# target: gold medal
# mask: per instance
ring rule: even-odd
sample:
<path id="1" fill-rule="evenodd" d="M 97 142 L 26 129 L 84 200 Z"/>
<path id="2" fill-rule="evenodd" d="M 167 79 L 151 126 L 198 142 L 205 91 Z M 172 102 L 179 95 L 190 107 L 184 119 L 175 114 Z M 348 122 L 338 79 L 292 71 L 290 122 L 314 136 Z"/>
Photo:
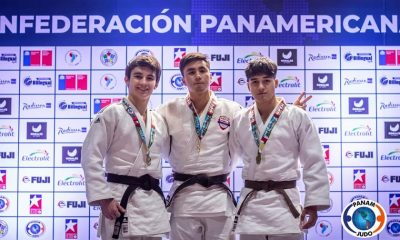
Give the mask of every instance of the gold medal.
<path id="1" fill-rule="evenodd" d="M 261 160 L 261 155 L 259 151 L 256 158 L 256 163 L 259 164 L 260 164 Z"/>

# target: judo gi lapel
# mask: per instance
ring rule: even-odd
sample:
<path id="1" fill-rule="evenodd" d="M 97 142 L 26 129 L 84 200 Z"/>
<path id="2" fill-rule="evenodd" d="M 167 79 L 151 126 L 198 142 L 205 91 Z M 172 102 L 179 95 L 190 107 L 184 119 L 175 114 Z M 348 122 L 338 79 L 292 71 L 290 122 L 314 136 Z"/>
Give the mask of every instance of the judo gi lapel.
<path id="1" fill-rule="evenodd" d="M 252 134 L 256 144 L 258 147 L 258 151 L 256 159 L 256 163 L 261 164 L 262 152 L 268 141 L 271 133 L 286 106 L 286 104 L 282 98 L 279 102 L 273 111 L 268 118 L 265 124 L 264 124 L 260 115 L 255 102 L 250 108 L 249 115 L 249 119 L 251 127 Z M 260 135 L 261 131 L 264 134 Z"/>
<path id="2" fill-rule="evenodd" d="M 142 142 L 141 146 L 139 150 L 140 151 L 144 148 L 145 154 L 144 161 L 148 166 L 151 164 L 150 149 L 154 141 L 155 129 L 155 127 L 152 121 L 152 116 L 151 112 L 147 108 L 146 113 L 147 113 L 146 124 L 144 122 L 142 117 L 139 113 L 135 106 L 131 105 L 126 98 L 123 98 L 122 103 L 125 109 L 132 119 L 138 134 L 138 135 Z M 139 153 L 138 156 L 140 155 Z"/>

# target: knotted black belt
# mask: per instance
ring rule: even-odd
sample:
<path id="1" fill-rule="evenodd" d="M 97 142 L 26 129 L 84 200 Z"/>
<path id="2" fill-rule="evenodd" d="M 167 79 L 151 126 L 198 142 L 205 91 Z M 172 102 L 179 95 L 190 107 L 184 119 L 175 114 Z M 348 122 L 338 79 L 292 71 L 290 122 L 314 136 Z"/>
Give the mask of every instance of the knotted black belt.
<path id="1" fill-rule="evenodd" d="M 237 206 L 236 201 L 232 192 L 227 185 L 223 183 L 227 181 L 227 178 L 229 174 L 225 174 L 214 176 L 208 176 L 205 174 L 192 175 L 174 172 L 173 174 L 174 180 L 180 181 L 184 182 L 180 185 L 179 185 L 172 195 L 172 197 L 168 196 L 167 201 L 167 205 L 165 206 L 169 207 L 174 199 L 180 191 L 189 186 L 196 184 L 196 183 L 201 185 L 206 188 L 208 188 L 215 185 L 219 186 L 226 190 L 229 194 L 235 207 Z"/>
<path id="2" fill-rule="evenodd" d="M 268 192 L 274 190 L 283 196 L 285 201 L 286 202 L 288 206 L 290 211 L 294 217 L 294 218 L 298 218 L 300 215 L 293 203 L 287 194 L 284 189 L 296 188 L 296 182 L 295 180 L 291 181 L 271 181 L 273 180 L 265 181 L 255 181 L 245 180 L 245 187 L 247 188 L 251 188 L 252 190 L 246 195 L 239 208 L 235 217 L 233 229 L 232 231 L 234 231 L 236 227 L 240 213 L 244 206 L 250 198 L 251 195 L 257 191 L 261 191 L 262 190 Z"/>
<path id="3" fill-rule="evenodd" d="M 128 185 L 128 187 L 125 191 L 122 197 L 120 204 L 124 209 L 126 209 L 128 201 L 131 196 L 137 188 L 140 188 L 147 191 L 152 190 L 156 191 L 160 196 L 163 200 L 165 205 L 165 199 L 162 191 L 159 185 L 159 180 L 154 178 L 148 174 L 144 175 L 140 177 L 126 176 L 109 173 L 107 175 L 107 182 L 111 182 L 116 183 Z M 113 235 L 112 238 L 118 240 L 120 232 L 125 213 L 121 213 L 120 217 L 117 218 L 115 222 Z"/>

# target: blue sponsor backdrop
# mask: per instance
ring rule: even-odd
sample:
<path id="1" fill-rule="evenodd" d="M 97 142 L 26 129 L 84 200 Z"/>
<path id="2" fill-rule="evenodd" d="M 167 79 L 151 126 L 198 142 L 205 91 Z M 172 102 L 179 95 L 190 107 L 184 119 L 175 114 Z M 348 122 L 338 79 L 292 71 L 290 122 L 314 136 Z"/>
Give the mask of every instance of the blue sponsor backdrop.
<path id="1" fill-rule="evenodd" d="M 255 1 L 186 1 L 182 0 L 160 1 L 93 1 L 71 1 L 60 3 L 49 1 L 11 1 L 5 0 L 0 11 L 0 239 L 96 239 L 98 207 L 88 207 L 85 195 L 85 180 L 80 166 L 81 146 L 91 120 L 102 107 L 120 100 L 127 92 L 123 81 L 125 64 L 134 56 L 140 54 L 154 54 L 162 64 L 162 83 L 151 98 L 151 107 L 155 107 L 175 97 L 184 95 L 186 90 L 178 69 L 180 58 L 188 52 L 199 51 L 208 54 L 211 62 L 212 81 L 210 87 L 218 96 L 237 101 L 245 107 L 254 102 L 248 92 L 243 69 L 248 61 L 259 56 L 269 56 L 279 64 L 277 93 L 292 102 L 301 90 L 313 95 L 306 110 L 313 119 L 321 138 L 331 186 L 331 208 L 322 212 L 315 227 L 309 230 L 306 239 L 354 239 L 341 228 L 341 211 L 350 202 L 363 197 L 378 201 L 389 216 L 381 234 L 371 239 L 397 239 L 400 235 L 400 34 L 400 2 L 396 1 L 321 1 Z M 240 165 L 228 180 L 237 198 L 242 185 Z M 166 194 L 173 180 L 168 162 L 163 160 L 163 174 L 162 189 Z M 303 193 L 304 187 L 300 181 L 298 187 Z"/>

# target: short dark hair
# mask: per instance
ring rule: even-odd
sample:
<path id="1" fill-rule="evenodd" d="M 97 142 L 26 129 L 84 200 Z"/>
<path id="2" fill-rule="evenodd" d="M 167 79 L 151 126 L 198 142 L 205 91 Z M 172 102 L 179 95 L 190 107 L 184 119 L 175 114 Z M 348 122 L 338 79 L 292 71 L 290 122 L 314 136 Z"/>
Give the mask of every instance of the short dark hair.
<path id="1" fill-rule="evenodd" d="M 159 62 L 154 56 L 150 55 L 140 55 L 130 60 L 130 61 L 126 67 L 125 72 L 125 77 L 130 78 L 130 75 L 132 71 L 135 67 L 147 67 L 154 71 L 156 75 L 156 84 L 158 84 L 160 80 L 161 72 L 161 67 Z"/>
<path id="2" fill-rule="evenodd" d="M 187 54 L 181 59 L 179 67 L 180 71 L 183 77 L 184 73 L 183 72 L 185 67 L 189 64 L 195 61 L 203 61 L 205 62 L 208 69 L 209 71 L 210 69 L 210 63 L 208 59 L 207 55 L 197 52 L 192 52 L 194 53 L 189 53 Z"/>
<path id="3" fill-rule="evenodd" d="M 252 77 L 257 75 L 264 74 L 270 77 L 276 78 L 277 70 L 277 65 L 274 61 L 267 57 L 260 57 L 250 61 L 245 70 L 245 72 L 247 80 L 248 80 Z"/>

